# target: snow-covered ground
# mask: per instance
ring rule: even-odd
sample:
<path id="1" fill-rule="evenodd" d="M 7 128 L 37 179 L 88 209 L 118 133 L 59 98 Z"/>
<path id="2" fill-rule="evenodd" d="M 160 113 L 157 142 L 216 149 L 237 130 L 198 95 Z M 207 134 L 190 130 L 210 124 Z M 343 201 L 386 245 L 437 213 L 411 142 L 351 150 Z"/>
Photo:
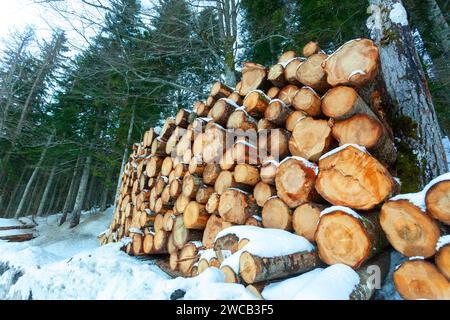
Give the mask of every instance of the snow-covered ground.
<path id="1" fill-rule="evenodd" d="M 169 299 L 178 288 L 186 292 L 185 299 L 250 299 L 255 298 L 240 284 L 224 284 L 224 274 L 214 267 L 195 278 L 188 279 L 180 278 L 172 279 L 149 260 L 144 261 L 129 256 L 120 249 L 120 244 L 110 244 L 100 247 L 95 237 L 108 226 L 112 218 L 112 207 L 105 212 L 95 214 L 84 212 L 79 226 L 71 230 L 65 225 L 59 227 L 57 223 L 60 215 L 52 215 L 47 218 L 37 219 L 39 236 L 31 241 L 19 243 L 0 242 L 0 299 Z"/>
<path id="2" fill-rule="evenodd" d="M 194 278 L 180 278 L 172 279 L 150 260 L 142 260 L 129 256 L 120 250 L 120 244 L 110 244 L 100 247 L 95 237 L 109 225 L 112 218 L 112 207 L 102 213 L 93 211 L 83 212 L 80 225 L 70 230 L 67 223 L 61 227 L 58 226 L 59 214 L 37 219 L 38 224 L 37 229 L 39 236 L 31 241 L 19 243 L 11 243 L 0 240 L 0 299 L 170 299 L 173 293 L 179 289 L 185 292 L 184 299 L 255 299 L 253 295 L 247 291 L 243 285 L 224 283 L 224 275 L 219 269 L 211 268 Z M 391 255 L 391 268 L 383 287 L 375 293 L 375 299 L 401 299 L 392 282 L 392 273 L 395 267 L 406 258 L 394 251 Z M 446 136 L 443 140 L 450 172 L 450 140 Z M 288 280 L 279 288 L 292 287 L 289 282 L 298 283 L 306 278 Z M 273 299 L 277 298 L 276 289 L 266 295 Z"/>

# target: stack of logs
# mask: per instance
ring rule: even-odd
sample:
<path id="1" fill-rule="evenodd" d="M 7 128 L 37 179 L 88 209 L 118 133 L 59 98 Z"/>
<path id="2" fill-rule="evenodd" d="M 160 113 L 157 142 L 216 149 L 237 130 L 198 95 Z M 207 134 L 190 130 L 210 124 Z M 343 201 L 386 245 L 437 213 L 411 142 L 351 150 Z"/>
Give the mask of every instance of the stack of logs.
<path id="1" fill-rule="evenodd" d="M 450 247 L 445 237 L 438 241 L 450 223 L 450 175 L 433 182 L 420 194 L 394 196 L 400 192 L 400 184 L 395 175 L 396 151 L 391 130 L 384 116 L 381 94 L 373 88 L 379 65 L 378 48 L 371 40 L 357 39 L 346 43 L 331 55 L 324 53 L 314 41 L 303 47 L 303 58 L 292 51 L 283 53 L 276 64 L 268 69 L 256 63 L 244 63 L 241 80 L 234 89 L 218 82 L 213 85 L 208 100 L 196 102 L 192 110 L 180 109 L 174 118 L 168 118 L 158 133 L 153 129 L 148 130 L 140 143 L 134 145 L 133 152 L 124 168 L 113 220 L 108 231 L 99 236 L 101 243 L 117 242 L 123 238 L 131 239 L 125 247 L 126 252 L 135 256 L 161 254 L 168 256 L 170 268 L 186 276 L 196 275 L 211 266 L 223 269 L 228 281 L 251 284 L 256 292 L 271 280 L 284 278 L 310 270 L 321 264 L 345 264 L 358 271 L 386 250 L 389 244 L 406 257 L 417 257 L 404 263 L 394 272 L 393 280 L 403 298 L 450 298 Z M 225 258 L 224 252 L 233 254 L 249 243 L 249 239 L 241 239 L 232 234 L 216 237 L 220 231 L 235 225 L 243 225 L 279 229 L 294 233 L 315 244 L 316 250 L 299 263 L 293 255 L 262 260 L 250 254 L 241 254 L 239 273 L 221 264 Z M 231 142 L 226 138 L 231 131 L 236 135 Z"/>

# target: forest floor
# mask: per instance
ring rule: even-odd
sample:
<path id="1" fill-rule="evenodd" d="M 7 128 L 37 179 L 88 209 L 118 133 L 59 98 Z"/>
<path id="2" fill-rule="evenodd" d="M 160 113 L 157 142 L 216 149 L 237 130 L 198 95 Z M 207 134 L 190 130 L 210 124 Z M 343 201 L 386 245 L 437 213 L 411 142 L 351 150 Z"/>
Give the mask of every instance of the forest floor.
<path id="1" fill-rule="evenodd" d="M 137 259 L 120 250 L 121 243 L 110 244 L 100 247 L 96 238 L 109 224 L 112 218 L 113 208 L 109 208 L 104 212 L 89 211 L 83 212 L 80 225 L 70 230 L 67 223 L 59 228 L 58 224 L 60 213 L 37 219 L 37 227 L 38 237 L 30 241 L 18 243 L 0 241 L 0 299 L 169 299 L 177 289 L 185 291 L 184 299 L 255 299 L 253 295 L 247 291 L 243 285 L 224 283 L 224 275 L 217 268 L 211 268 L 194 278 L 178 278 L 172 279 L 150 260 Z M 391 255 L 391 269 L 381 289 L 376 292 L 374 299 L 401 299 L 392 284 L 392 270 L 405 258 L 394 251 Z M 445 138 L 444 143 L 450 167 L 450 140 Z"/>

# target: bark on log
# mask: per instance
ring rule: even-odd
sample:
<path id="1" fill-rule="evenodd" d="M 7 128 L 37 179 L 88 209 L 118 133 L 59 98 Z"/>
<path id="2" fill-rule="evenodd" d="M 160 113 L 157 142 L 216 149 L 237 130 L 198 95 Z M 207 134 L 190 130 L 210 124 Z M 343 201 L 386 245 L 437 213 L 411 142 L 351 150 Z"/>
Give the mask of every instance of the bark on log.
<path id="1" fill-rule="evenodd" d="M 263 281 L 271 280 L 303 273 L 313 269 L 321 264 L 316 251 L 310 252 L 301 252 L 275 257 L 259 257 L 248 252 L 244 252 L 241 254 L 239 263 L 240 267 L 240 276 L 247 284 L 251 284 Z"/>
<path id="2" fill-rule="evenodd" d="M 216 100 L 218 100 L 222 98 L 226 98 L 232 94 L 234 90 L 226 85 L 218 81 L 216 82 L 215 82 L 211 89 L 210 96 L 214 98 Z"/>
<path id="3" fill-rule="evenodd" d="M 236 111 L 236 104 L 231 101 L 232 100 L 224 99 L 219 99 L 214 105 L 211 110 L 211 117 L 213 121 L 219 124 L 223 127 L 226 127 L 227 125 L 228 120 L 233 112 Z"/>
<path id="4" fill-rule="evenodd" d="M 189 118 L 191 114 L 191 112 L 187 110 L 182 108 L 181 110 L 180 108 L 176 115 L 175 120 L 175 125 L 179 127 L 186 128 L 189 124 Z"/>

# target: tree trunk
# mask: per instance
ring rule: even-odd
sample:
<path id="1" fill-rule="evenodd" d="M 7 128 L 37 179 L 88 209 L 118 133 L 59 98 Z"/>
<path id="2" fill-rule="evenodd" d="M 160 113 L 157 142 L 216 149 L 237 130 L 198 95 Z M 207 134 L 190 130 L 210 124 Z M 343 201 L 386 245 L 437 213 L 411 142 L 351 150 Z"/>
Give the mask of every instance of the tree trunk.
<path id="1" fill-rule="evenodd" d="M 81 179 L 79 186 L 75 203 L 73 210 L 71 214 L 70 229 L 76 226 L 79 224 L 82 207 L 86 193 L 87 189 L 90 171 L 92 160 L 92 156 L 88 155 L 86 158 Z"/>
<path id="2" fill-rule="evenodd" d="M 70 210 L 70 206 L 72 202 L 73 197 L 76 183 L 78 179 L 77 178 L 79 166 L 82 158 L 79 154 L 75 167 L 74 168 L 72 177 L 68 193 L 67 194 L 66 198 L 62 212 L 62 216 L 60 220 L 59 225 L 61 225 L 66 221 L 67 215 Z"/>
<path id="3" fill-rule="evenodd" d="M 56 170 L 56 164 L 52 169 L 49 176 L 46 186 L 39 205 L 36 215 L 38 216 L 42 216 L 44 209 L 49 193 L 51 187 L 52 187 L 55 174 Z"/>
<path id="4" fill-rule="evenodd" d="M 399 152 L 399 160 L 397 166 L 402 181 L 410 183 L 409 187 L 403 184 L 403 190 L 412 191 L 422 187 L 433 178 L 447 171 L 445 155 L 440 129 L 423 70 L 421 66 L 409 25 L 406 16 L 406 12 L 400 0 L 369 0 L 369 12 L 372 14 L 367 24 L 371 32 L 371 36 L 379 46 L 381 61 L 381 69 L 388 94 L 393 106 L 393 127 L 398 128 L 397 133 L 401 141 L 398 146 Z"/>
<path id="5" fill-rule="evenodd" d="M 53 135 L 50 135 L 44 148 L 42 152 L 39 160 L 33 171 L 33 172 L 26 186 L 18 207 L 15 213 L 14 218 L 18 218 L 22 212 L 23 206 L 24 208 L 25 201 L 30 191 L 30 189 L 36 178 L 39 170 L 42 165 L 44 158 L 53 138 Z"/>

